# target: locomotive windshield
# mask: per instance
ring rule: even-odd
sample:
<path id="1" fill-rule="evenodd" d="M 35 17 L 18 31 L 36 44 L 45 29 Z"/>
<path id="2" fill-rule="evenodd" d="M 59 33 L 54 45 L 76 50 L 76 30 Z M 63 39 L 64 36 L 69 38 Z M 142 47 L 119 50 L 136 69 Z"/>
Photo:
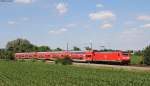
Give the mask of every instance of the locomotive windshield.
<path id="1" fill-rule="evenodd" d="M 129 52 L 124 52 L 126 51 L 122 52 L 122 53 L 124 56 L 128 56 L 129 54 Z"/>

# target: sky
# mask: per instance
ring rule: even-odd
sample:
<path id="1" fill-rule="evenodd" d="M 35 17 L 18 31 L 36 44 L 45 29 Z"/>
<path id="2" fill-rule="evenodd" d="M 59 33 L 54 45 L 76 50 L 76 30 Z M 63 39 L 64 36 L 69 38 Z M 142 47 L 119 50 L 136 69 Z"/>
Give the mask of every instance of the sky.
<path id="1" fill-rule="evenodd" d="M 0 0 L 0 48 L 4 48 L 8 41 L 14 40 L 18 38 L 23 38 L 28 39 L 32 43 L 39 46 L 46 45 L 52 48 L 60 47 L 61 48 L 66 49 L 66 45 L 68 42 L 70 50 L 73 46 L 77 46 L 83 49 L 84 47 L 88 46 L 92 43 L 94 49 L 102 49 L 104 45 L 105 48 L 125 50 L 140 50 L 144 48 L 150 44 L 150 0 Z"/>

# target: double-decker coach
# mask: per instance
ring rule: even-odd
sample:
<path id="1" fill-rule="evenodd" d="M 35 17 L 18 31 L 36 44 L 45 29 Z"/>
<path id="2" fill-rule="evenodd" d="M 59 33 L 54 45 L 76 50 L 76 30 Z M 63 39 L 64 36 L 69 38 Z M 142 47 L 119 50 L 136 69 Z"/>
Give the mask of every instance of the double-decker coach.
<path id="1" fill-rule="evenodd" d="M 16 53 L 15 55 L 16 59 L 44 59 L 55 60 L 59 58 L 64 58 L 65 56 L 69 56 L 69 59 L 70 57 L 73 61 L 88 62 L 96 62 L 100 61 L 111 62 L 120 62 L 126 64 L 130 63 L 130 54 L 128 52 L 118 51 L 105 52 L 101 52 L 85 51 L 63 51 L 59 52 L 41 52 L 25 53 Z"/>

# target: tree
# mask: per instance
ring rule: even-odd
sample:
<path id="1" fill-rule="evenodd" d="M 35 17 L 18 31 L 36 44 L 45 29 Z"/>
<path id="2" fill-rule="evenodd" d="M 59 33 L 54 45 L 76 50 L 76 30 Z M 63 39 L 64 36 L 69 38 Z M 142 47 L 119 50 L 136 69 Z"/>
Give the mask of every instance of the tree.
<path id="1" fill-rule="evenodd" d="M 0 59 L 4 59 L 5 58 L 4 53 L 5 50 L 4 49 L 0 49 Z"/>
<path id="2" fill-rule="evenodd" d="M 0 59 L 8 59 L 13 60 L 14 58 L 14 53 L 10 51 L 8 51 L 4 49 L 0 49 Z"/>
<path id="3" fill-rule="evenodd" d="M 143 51 L 141 50 L 137 50 L 139 51 L 136 51 L 135 50 L 134 55 L 142 56 L 143 55 Z"/>
<path id="4" fill-rule="evenodd" d="M 86 48 L 85 46 L 85 50 L 91 51 L 92 50 L 88 45 Z"/>
<path id="5" fill-rule="evenodd" d="M 144 63 L 148 65 L 150 65 L 150 45 L 144 49 L 144 54 L 143 52 L 144 56 Z"/>
<path id="6" fill-rule="evenodd" d="M 39 48 L 38 46 L 38 51 L 41 52 L 53 51 L 47 46 L 40 46 Z"/>
<path id="7" fill-rule="evenodd" d="M 61 48 L 58 48 L 54 49 L 54 51 L 62 51 L 62 49 Z"/>
<path id="8" fill-rule="evenodd" d="M 39 47 L 34 45 L 32 48 L 33 53 L 34 52 L 38 52 L 39 51 Z"/>
<path id="9" fill-rule="evenodd" d="M 29 42 L 28 40 L 24 39 L 22 39 L 18 38 L 18 39 L 11 41 L 7 43 L 6 48 L 8 51 L 17 52 L 31 52 L 33 48 L 34 45 Z"/>
<path id="10" fill-rule="evenodd" d="M 5 49 L 0 52 L 2 52 L 1 56 L 4 56 L 0 58 L 7 59 L 14 59 L 14 54 L 20 52 L 29 52 L 33 51 L 33 49 L 34 45 L 29 42 L 28 40 L 19 38 L 18 39 L 11 41 L 8 42 L 6 46 L 6 49 Z"/>
<path id="11" fill-rule="evenodd" d="M 73 51 L 81 51 L 81 49 L 75 46 L 73 47 Z"/>
<path id="12" fill-rule="evenodd" d="M 11 41 L 8 42 L 6 46 L 6 49 L 0 49 L 0 59 L 14 59 L 15 57 L 14 58 L 15 54 L 15 53 L 28 52 L 44 52 L 51 51 L 51 49 L 47 46 L 39 46 L 41 47 L 36 46 L 31 43 L 29 43 L 31 42 L 25 39 L 18 38 L 18 39 Z M 63 49 L 57 48 L 58 51 L 61 51 Z"/>

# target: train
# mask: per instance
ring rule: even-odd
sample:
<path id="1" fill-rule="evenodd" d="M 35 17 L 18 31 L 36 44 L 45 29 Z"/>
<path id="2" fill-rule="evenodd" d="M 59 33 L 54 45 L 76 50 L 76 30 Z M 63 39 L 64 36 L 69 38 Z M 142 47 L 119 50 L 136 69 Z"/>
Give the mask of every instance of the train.
<path id="1" fill-rule="evenodd" d="M 124 64 L 129 64 L 130 62 L 130 54 L 129 52 L 119 51 L 102 52 L 87 51 L 63 51 L 59 52 L 32 52 L 20 53 L 16 53 L 15 56 L 16 59 L 40 59 L 51 60 L 55 60 L 59 58 L 65 58 L 63 57 L 67 56 L 71 59 L 73 60 L 71 61 L 80 62 L 118 62 Z"/>

